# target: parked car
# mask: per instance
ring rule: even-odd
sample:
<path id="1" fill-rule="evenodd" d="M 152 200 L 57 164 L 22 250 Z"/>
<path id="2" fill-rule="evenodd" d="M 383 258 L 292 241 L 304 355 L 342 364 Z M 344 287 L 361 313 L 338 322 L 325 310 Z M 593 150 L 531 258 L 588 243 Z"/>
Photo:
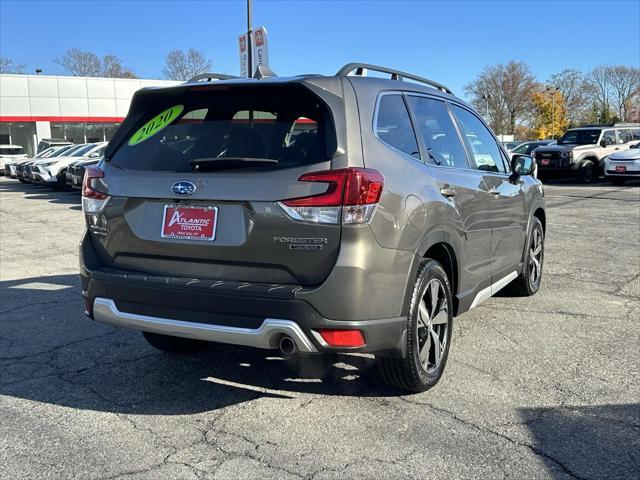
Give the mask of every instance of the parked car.
<path id="1" fill-rule="evenodd" d="M 82 160 L 72 163 L 68 168 L 65 174 L 65 179 L 67 186 L 73 188 L 78 189 L 82 189 L 82 183 L 85 171 L 87 167 L 92 165 L 96 165 L 100 162 L 100 158 L 94 158 L 96 157 L 85 160 Z"/>
<path id="2" fill-rule="evenodd" d="M 58 146 L 73 145 L 73 143 L 65 139 L 46 138 L 39 141 L 38 146 L 38 153 L 54 146 Z"/>
<path id="3" fill-rule="evenodd" d="M 81 244 L 80 270 L 87 315 L 97 321 L 140 330 L 153 347 L 172 352 L 194 351 L 208 341 L 280 350 L 284 354 L 304 353 L 367 352 L 380 357 L 380 373 L 392 386 L 421 392 L 435 385 L 444 370 L 451 344 L 452 320 L 509 285 L 522 295 L 534 295 L 540 286 L 544 249 L 545 209 L 541 183 L 534 177 L 534 159 L 520 154 L 511 159 L 477 112 L 441 84 L 404 72 L 369 65 L 348 64 L 334 76 L 305 75 L 290 78 L 244 79 L 200 82 L 136 91 L 127 116 L 107 147 L 103 161 L 85 170 L 82 201 L 87 229 Z M 301 119 L 315 123 L 316 128 L 291 138 L 290 134 Z M 390 79 L 366 77 L 366 70 L 389 75 Z M 252 125 L 248 118 L 264 119 Z"/>
<path id="4" fill-rule="evenodd" d="M 0 175 L 5 175 L 5 167 L 6 163 L 16 161 L 27 158 L 27 154 L 25 152 L 23 147 L 18 145 L 8 145 L 0 145 Z"/>
<path id="5" fill-rule="evenodd" d="M 22 158 L 5 163 L 5 175 L 11 178 L 17 178 L 17 168 L 18 164 L 26 162 L 32 160 L 42 158 L 46 158 L 55 152 L 56 150 L 65 147 L 51 147 L 43 151 L 30 158 Z"/>
<path id="6" fill-rule="evenodd" d="M 618 123 L 609 125 L 592 125 L 568 130 L 556 144 L 537 148 L 534 153 L 539 169 L 539 175 L 546 178 L 564 176 L 576 176 L 583 183 L 590 183 L 596 180 L 604 170 L 604 158 L 618 151 L 626 150 L 640 139 L 640 124 L 634 123 Z"/>
<path id="7" fill-rule="evenodd" d="M 32 176 L 35 181 L 42 184 L 56 188 L 66 188 L 66 180 L 65 176 L 68 165 L 79 160 L 89 158 L 93 155 L 97 158 L 101 155 L 107 142 L 86 144 L 69 155 L 65 155 L 52 159 L 44 159 L 34 164 Z"/>
<path id="8" fill-rule="evenodd" d="M 623 185 L 627 180 L 636 179 L 640 179 L 640 142 L 633 144 L 628 150 L 615 153 L 605 158 L 604 162 L 605 166 L 605 177 L 615 185 Z"/>
<path id="9" fill-rule="evenodd" d="M 522 154 L 531 156 L 532 152 L 537 148 L 543 146 L 547 146 L 551 144 L 555 144 L 555 140 L 539 140 L 535 141 L 530 141 L 524 142 L 520 144 L 514 148 L 508 149 L 510 154 Z"/>
<path id="10" fill-rule="evenodd" d="M 83 147 L 84 144 L 75 145 L 71 145 L 57 146 L 55 151 L 47 155 L 47 157 L 37 158 L 35 157 L 17 165 L 16 173 L 17 179 L 24 183 L 32 182 L 35 180 L 32 176 L 33 167 L 35 163 L 45 159 L 49 160 L 66 155 L 71 155 L 79 149 Z"/>

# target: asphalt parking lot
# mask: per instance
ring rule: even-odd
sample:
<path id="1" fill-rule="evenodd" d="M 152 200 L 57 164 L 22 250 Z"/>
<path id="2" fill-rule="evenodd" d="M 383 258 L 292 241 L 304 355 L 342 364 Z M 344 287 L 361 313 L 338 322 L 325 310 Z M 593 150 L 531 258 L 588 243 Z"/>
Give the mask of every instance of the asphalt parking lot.
<path id="1" fill-rule="evenodd" d="M 77 268 L 77 246 L 84 227 L 78 192 L 56 192 L 1 177 L 0 186 L 0 478 L 76 479 L 385 478 L 575 478 L 580 479 L 637 478 L 640 464 L 640 183 L 615 188 L 604 182 L 589 187 L 560 182 L 546 186 L 548 224 L 545 269 L 541 291 L 532 298 L 495 297 L 456 320 L 451 355 L 443 380 L 431 392 L 407 396 L 379 385 L 370 358 L 343 355 L 324 363 L 311 359 L 295 365 L 269 352 L 221 345 L 194 356 L 173 356 L 155 351 L 138 334 L 94 323 L 83 316 Z"/>

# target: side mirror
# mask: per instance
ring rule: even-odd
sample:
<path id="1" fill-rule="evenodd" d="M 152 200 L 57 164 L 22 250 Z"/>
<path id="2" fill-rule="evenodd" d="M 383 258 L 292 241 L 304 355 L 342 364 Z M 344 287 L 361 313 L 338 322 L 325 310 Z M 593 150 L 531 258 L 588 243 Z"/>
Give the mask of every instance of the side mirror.
<path id="1" fill-rule="evenodd" d="M 514 181 L 521 176 L 533 175 L 535 171 L 536 167 L 536 163 L 534 159 L 530 156 L 521 154 L 517 154 L 512 156 L 511 165 L 512 174 L 511 176 Z"/>
<path id="2" fill-rule="evenodd" d="M 101 155 L 97 152 L 94 152 L 89 155 L 89 158 L 97 158 Z"/>
<path id="3" fill-rule="evenodd" d="M 600 146 L 604 148 L 607 147 L 607 143 L 605 139 L 602 139 L 600 142 Z"/>

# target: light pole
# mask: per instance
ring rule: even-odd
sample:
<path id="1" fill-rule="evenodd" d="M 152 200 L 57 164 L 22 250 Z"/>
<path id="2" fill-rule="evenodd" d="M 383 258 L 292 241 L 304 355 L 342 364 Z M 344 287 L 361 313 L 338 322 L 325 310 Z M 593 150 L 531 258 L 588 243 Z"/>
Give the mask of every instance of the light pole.
<path id="1" fill-rule="evenodd" d="M 486 109 L 486 113 L 487 123 L 489 120 L 489 100 L 491 97 L 491 95 L 489 94 L 482 94 L 482 99 L 486 100 L 485 101 Z"/>
<path id="2" fill-rule="evenodd" d="M 552 98 L 552 125 L 551 127 L 552 139 L 555 140 L 555 93 L 559 90 L 558 87 L 554 86 L 547 86 L 545 91 L 551 92 Z"/>
<path id="3" fill-rule="evenodd" d="M 252 0 L 247 0 L 247 47 L 248 51 L 247 54 L 248 78 L 252 78 L 252 25 Z"/>

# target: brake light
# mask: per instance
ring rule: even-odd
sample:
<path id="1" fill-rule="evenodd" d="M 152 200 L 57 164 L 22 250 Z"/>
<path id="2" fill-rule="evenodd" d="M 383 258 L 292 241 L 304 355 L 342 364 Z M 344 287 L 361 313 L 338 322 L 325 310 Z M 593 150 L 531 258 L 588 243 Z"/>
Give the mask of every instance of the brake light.
<path id="1" fill-rule="evenodd" d="M 360 347 L 365 345 L 364 336 L 360 330 L 350 330 L 328 329 L 317 330 L 323 340 L 331 347 Z"/>
<path id="2" fill-rule="evenodd" d="M 346 224 L 356 224 L 365 223 L 369 221 L 381 197 L 384 181 L 382 174 L 376 170 L 360 168 L 341 169 L 309 173 L 301 176 L 298 181 L 319 182 L 328 184 L 326 191 L 320 194 L 281 201 L 280 205 L 289 216 L 297 220 L 319 223 Z"/>
<path id="3" fill-rule="evenodd" d="M 106 190 L 106 186 L 103 181 L 104 173 L 101 169 L 96 166 L 87 166 L 85 171 L 82 188 L 82 205 L 83 211 L 87 214 L 97 214 L 103 211 L 111 197 L 102 191 L 99 190 Z"/>

